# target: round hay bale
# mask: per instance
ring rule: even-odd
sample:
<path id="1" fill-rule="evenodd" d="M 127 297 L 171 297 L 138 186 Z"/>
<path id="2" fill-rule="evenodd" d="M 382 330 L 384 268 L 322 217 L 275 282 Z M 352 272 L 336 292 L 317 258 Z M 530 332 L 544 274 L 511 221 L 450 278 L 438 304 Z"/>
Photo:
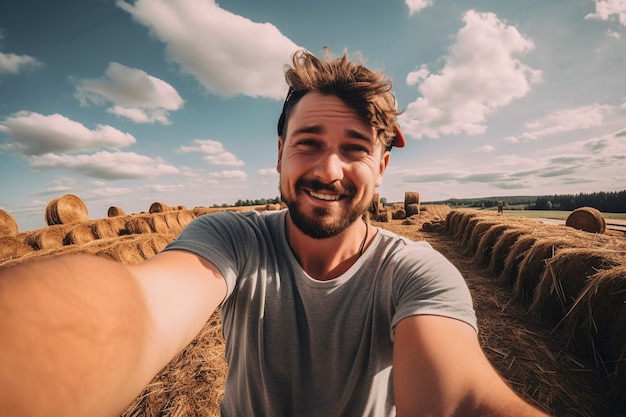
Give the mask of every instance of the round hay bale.
<path id="1" fill-rule="evenodd" d="M 420 208 L 419 204 L 414 203 L 405 205 L 405 209 L 406 217 L 409 217 L 415 215 L 419 215 L 420 213 Z"/>
<path id="2" fill-rule="evenodd" d="M 418 204 L 419 206 L 420 201 L 420 197 L 419 192 L 412 192 L 406 191 L 405 194 L 404 202 L 405 208 L 407 205 L 414 204 Z"/>
<path id="3" fill-rule="evenodd" d="M 122 208 L 114 206 L 110 206 L 112 207 L 109 207 L 107 212 L 107 216 L 110 217 L 124 216 L 125 214 L 124 210 Z"/>
<path id="4" fill-rule="evenodd" d="M 16 236 L 19 232 L 18 225 L 16 221 L 10 213 L 0 208 L 0 237 L 11 236 Z"/>
<path id="5" fill-rule="evenodd" d="M 114 217 L 110 217 L 96 220 L 91 226 L 92 232 L 95 239 L 101 239 L 119 236 L 119 230 L 124 227 L 125 222 L 118 217 L 116 221 Z"/>
<path id="6" fill-rule="evenodd" d="M 150 207 L 149 209 L 149 213 L 163 213 L 161 212 L 171 211 L 172 209 L 171 207 L 164 203 L 159 202 L 154 202 Z"/>
<path id="7" fill-rule="evenodd" d="M 547 263 L 537 285 L 529 311 L 535 318 L 541 318 L 555 328 L 562 320 L 586 286 L 590 277 L 600 270 L 612 268 L 620 264 L 620 260 L 624 258 L 624 253 L 614 252 L 592 248 L 567 248 L 558 251 Z"/>
<path id="8" fill-rule="evenodd" d="M 567 217 L 565 225 L 572 228 L 592 233 L 604 233 L 606 229 L 606 222 L 600 211 L 591 207 L 582 207 L 575 210 Z"/>
<path id="9" fill-rule="evenodd" d="M 445 232 L 448 234 L 453 234 L 457 230 L 458 224 L 462 216 L 460 212 L 457 210 L 453 210 L 447 214 L 445 222 Z"/>
<path id="10" fill-rule="evenodd" d="M 129 234 L 133 234 L 152 233 L 152 229 L 148 221 L 147 216 L 131 216 L 126 220 L 124 228 Z"/>
<path id="11" fill-rule="evenodd" d="M 392 211 L 392 218 L 397 220 L 401 220 L 406 218 L 406 212 L 404 209 L 400 208 Z"/>
<path id="12" fill-rule="evenodd" d="M 49 226 L 56 225 L 77 223 L 87 221 L 89 220 L 89 215 L 87 207 L 81 199 L 75 195 L 71 194 L 67 194 L 52 200 L 47 205 L 45 211 L 45 221 Z"/>
<path id="13" fill-rule="evenodd" d="M 86 223 L 80 223 L 73 225 L 66 235 L 64 242 L 65 245 L 80 245 L 88 243 L 95 239 L 92 229 L 91 224 L 84 222 Z"/>
<path id="14" fill-rule="evenodd" d="M 505 266 L 505 261 L 513 245 L 519 237 L 529 233 L 529 229 L 519 228 L 512 228 L 505 230 L 495 243 L 492 250 L 492 255 L 489 264 L 489 270 L 497 276 L 501 274 Z"/>
<path id="15" fill-rule="evenodd" d="M 177 210 L 187 210 L 186 206 L 182 205 L 178 205 L 177 208 Z"/>
<path id="16" fill-rule="evenodd" d="M 42 228 L 28 233 L 26 237 L 26 241 L 33 249 L 38 250 L 56 249 L 64 246 L 66 236 L 72 226 L 60 224 L 58 225 L 54 225 Z"/>
<path id="17" fill-rule="evenodd" d="M 144 261 L 144 259 L 138 249 L 136 239 L 142 236 L 126 236 L 131 239 L 119 239 L 115 241 L 109 246 L 98 251 L 95 255 L 106 257 L 115 261 L 127 264 L 138 264 Z"/>
<path id="18" fill-rule="evenodd" d="M 626 265 L 623 264 L 614 268 L 601 270 L 590 277 L 587 285 L 563 320 L 563 335 L 565 344 L 568 349 L 595 361 L 598 368 L 607 372 L 612 379 L 615 392 L 624 395 L 626 391 L 626 330 Z"/>
<path id="19" fill-rule="evenodd" d="M 12 258 L 17 256 L 19 250 L 24 246 L 23 243 L 14 236 L 0 236 L 0 261 Z"/>

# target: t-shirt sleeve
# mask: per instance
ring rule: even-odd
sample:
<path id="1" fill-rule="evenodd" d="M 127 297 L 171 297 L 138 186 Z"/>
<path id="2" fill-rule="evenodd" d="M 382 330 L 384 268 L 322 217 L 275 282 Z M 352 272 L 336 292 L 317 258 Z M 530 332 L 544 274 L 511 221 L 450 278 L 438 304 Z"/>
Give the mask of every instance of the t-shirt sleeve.
<path id="1" fill-rule="evenodd" d="M 183 250 L 191 252 L 204 258 L 213 264 L 218 269 L 225 279 L 227 284 L 227 298 L 231 295 L 235 287 L 239 273 L 244 267 L 250 251 L 250 242 L 254 241 L 250 227 L 246 227 L 246 219 L 229 212 L 220 212 L 201 216 L 195 219 L 185 227 L 176 239 L 168 244 L 164 250 Z"/>
<path id="2" fill-rule="evenodd" d="M 478 331 L 476 317 L 470 292 L 464 279 L 456 267 L 440 253 L 426 244 L 414 243 L 406 246 L 396 254 L 397 258 L 395 263 L 393 295 L 396 308 L 392 319 L 391 336 L 393 340 L 395 328 L 398 322 L 407 317 L 415 315 L 434 315 L 447 317 L 459 320 L 468 324 Z"/>

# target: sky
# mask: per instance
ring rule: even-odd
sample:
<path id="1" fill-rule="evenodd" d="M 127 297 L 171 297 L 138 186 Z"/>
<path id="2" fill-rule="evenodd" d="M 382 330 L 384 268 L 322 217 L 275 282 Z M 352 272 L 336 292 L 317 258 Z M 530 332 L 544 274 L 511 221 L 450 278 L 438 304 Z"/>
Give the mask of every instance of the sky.
<path id="1" fill-rule="evenodd" d="M 422 201 L 497 196 L 571 194 L 626 190 L 626 0 L 530 0 L 511 2 L 496 0 L 223 0 L 22 0 L 0 2 L 0 207 L 16 218 L 21 232 L 46 226 L 43 215 L 48 202 L 67 193 L 78 195 L 85 203 L 92 219 L 106 217 L 109 206 L 121 207 L 127 214 L 147 211 L 153 202 L 192 207 L 278 197 L 276 124 L 287 89 L 283 69 L 295 51 L 303 48 L 321 57 L 325 50 L 363 60 L 370 69 L 384 71 L 392 80 L 401 115 L 398 121 L 408 141 L 406 148 L 394 148 L 379 194 L 389 202 L 403 201 L 405 191 L 419 192 Z"/>

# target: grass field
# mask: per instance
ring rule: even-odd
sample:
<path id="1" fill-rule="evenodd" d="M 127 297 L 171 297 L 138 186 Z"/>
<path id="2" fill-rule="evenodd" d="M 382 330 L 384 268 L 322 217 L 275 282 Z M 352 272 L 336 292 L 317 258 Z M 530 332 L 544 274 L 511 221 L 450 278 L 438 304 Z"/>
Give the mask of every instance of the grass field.
<path id="1" fill-rule="evenodd" d="M 503 210 L 506 215 L 523 217 L 530 218 L 544 218 L 562 220 L 566 220 L 571 213 L 571 211 L 547 210 Z M 622 220 L 626 221 L 626 213 L 607 213 L 603 212 L 602 214 L 605 219 L 618 220 Z"/>

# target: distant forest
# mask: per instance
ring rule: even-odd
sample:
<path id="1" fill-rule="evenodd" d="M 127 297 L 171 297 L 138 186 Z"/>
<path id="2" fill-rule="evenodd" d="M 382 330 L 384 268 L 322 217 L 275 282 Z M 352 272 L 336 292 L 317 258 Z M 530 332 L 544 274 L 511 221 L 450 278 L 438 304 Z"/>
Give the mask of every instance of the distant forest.
<path id="1" fill-rule="evenodd" d="M 558 195 L 540 196 L 519 196 L 493 197 L 470 199 L 449 199 L 444 201 L 432 202 L 430 204 L 447 204 L 454 207 L 471 207 L 484 208 L 497 207 L 499 203 L 503 203 L 505 207 L 532 210 L 556 210 L 571 211 L 581 207 L 593 207 L 603 212 L 618 213 L 626 213 L 626 190 L 614 192 L 600 192 Z"/>

